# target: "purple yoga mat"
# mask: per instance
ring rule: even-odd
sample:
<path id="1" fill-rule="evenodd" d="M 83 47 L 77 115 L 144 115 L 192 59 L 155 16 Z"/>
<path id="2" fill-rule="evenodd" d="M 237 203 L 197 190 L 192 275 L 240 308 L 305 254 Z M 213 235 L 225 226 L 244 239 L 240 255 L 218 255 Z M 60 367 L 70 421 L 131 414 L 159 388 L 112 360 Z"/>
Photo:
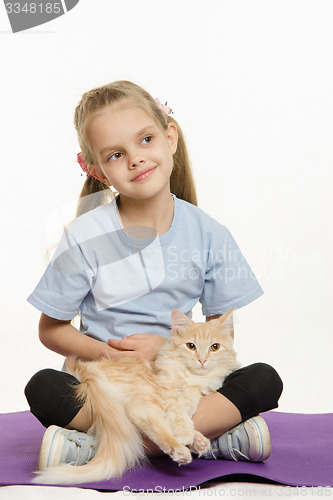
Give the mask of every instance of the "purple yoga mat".
<path id="1" fill-rule="evenodd" d="M 254 482 L 258 477 L 292 486 L 333 486 L 333 414 L 298 414 L 274 412 L 268 412 L 263 414 L 270 430 L 272 442 L 272 455 L 265 463 L 230 462 L 232 461 L 194 459 L 191 464 L 180 467 L 167 457 L 154 458 L 151 462 L 126 473 L 119 479 L 94 483 L 80 484 L 79 487 L 103 490 L 121 490 L 125 487 L 129 490 L 152 490 L 156 491 L 186 489 L 197 486 L 213 479 L 228 476 L 228 481 L 232 480 L 233 475 L 239 481 L 239 475 L 252 475 Z M 0 414 L 1 433 L 0 438 L 0 485 L 25 485 L 31 483 L 44 430 L 41 424 L 28 412 Z"/>

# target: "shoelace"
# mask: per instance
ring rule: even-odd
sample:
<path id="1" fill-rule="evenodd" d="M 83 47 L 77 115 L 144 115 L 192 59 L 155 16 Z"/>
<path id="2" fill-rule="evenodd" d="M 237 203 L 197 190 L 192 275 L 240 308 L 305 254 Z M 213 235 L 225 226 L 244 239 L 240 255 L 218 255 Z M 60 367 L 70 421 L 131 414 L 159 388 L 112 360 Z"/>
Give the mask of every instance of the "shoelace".
<path id="1" fill-rule="evenodd" d="M 95 452 L 95 448 L 92 444 L 90 439 L 82 436 L 79 436 L 75 433 L 71 433 L 67 436 L 67 439 L 75 444 L 78 448 L 78 454 L 77 459 L 69 463 L 72 465 L 76 465 L 78 463 L 86 463 L 94 456 Z"/>

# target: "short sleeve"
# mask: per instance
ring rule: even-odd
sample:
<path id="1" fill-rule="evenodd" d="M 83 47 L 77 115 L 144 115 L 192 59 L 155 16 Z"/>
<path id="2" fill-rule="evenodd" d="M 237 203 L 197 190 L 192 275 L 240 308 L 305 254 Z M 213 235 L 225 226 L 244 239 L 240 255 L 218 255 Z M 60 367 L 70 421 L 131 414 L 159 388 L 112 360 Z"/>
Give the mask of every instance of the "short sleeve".
<path id="1" fill-rule="evenodd" d="M 249 265 L 242 254 L 238 246 L 229 231 L 223 227 L 223 229 L 213 236 L 210 248 L 208 254 L 203 293 L 199 300 L 202 305 L 202 311 L 205 316 L 210 316 L 218 314 L 223 314 L 233 307 L 238 308 L 245 306 L 263 294 L 263 291 Z"/>
<path id="2" fill-rule="evenodd" d="M 91 288 L 94 273 L 90 268 L 80 248 L 68 231 L 66 231 L 57 248 L 55 253 L 41 279 L 33 292 L 27 299 L 32 305 L 45 314 L 56 319 L 63 320 L 71 320 L 78 314 L 80 306 L 85 297 Z"/>

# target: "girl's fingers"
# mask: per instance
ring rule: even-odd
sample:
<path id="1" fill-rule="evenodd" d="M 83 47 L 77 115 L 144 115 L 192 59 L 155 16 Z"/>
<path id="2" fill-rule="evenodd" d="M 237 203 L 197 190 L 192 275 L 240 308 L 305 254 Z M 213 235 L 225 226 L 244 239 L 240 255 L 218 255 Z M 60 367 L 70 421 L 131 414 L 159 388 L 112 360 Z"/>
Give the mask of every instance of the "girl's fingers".
<path id="1" fill-rule="evenodd" d="M 108 342 L 108 345 L 116 349 L 124 350 L 128 350 L 132 351 L 137 349 L 137 343 L 126 338 L 122 338 L 124 339 L 108 339 L 107 344 Z"/>
<path id="2" fill-rule="evenodd" d="M 127 337 L 128 338 L 126 339 L 133 340 L 145 340 L 149 339 L 150 335 L 155 336 L 155 335 L 150 334 L 138 333 L 137 334 L 133 334 Z M 126 337 L 123 337 L 124 340 Z"/>

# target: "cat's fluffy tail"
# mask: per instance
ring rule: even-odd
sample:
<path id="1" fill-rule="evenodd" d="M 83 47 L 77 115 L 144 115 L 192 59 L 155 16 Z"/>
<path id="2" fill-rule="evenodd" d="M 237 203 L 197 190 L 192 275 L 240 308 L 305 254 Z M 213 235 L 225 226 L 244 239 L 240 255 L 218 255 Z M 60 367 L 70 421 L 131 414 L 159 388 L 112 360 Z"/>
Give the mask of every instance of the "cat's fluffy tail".
<path id="1" fill-rule="evenodd" d="M 91 364 L 70 361 L 67 365 L 70 372 L 80 380 L 81 384 L 77 386 L 77 392 L 78 398 L 85 401 L 85 407 L 90 415 L 94 416 L 94 425 L 89 431 L 96 437 L 98 445 L 96 453 L 92 460 L 85 465 L 79 466 L 74 466 L 67 464 L 51 467 L 43 471 L 37 471 L 34 482 L 48 484 L 75 484 L 99 481 L 121 476 L 125 471 L 133 467 L 144 459 L 144 448 L 139 434 L 136 428 L 128 418 L 124 409 L 123 396 L 118 387 L 111 384 L 103 373 Z"/>

